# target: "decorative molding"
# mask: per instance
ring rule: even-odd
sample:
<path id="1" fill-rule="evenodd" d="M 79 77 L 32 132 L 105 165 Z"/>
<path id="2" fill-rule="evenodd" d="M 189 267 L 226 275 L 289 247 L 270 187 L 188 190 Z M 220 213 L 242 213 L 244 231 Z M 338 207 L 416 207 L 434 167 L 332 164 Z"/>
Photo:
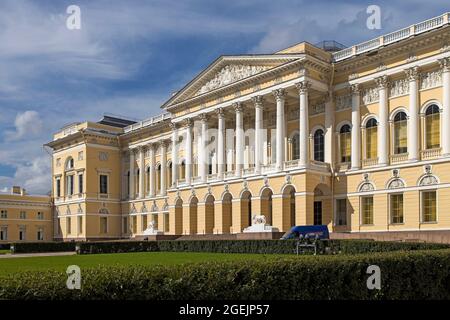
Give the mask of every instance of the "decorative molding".
<path id="1" fill-rule="evenodd" d="M 353 107 L 352 106 L 352 95 L 350 94 L 345 94 L 347 95 L 336 96 L 335 101 L 335 107 L 336 111 L 339 111 Z"/>
<path id="2" fill-rule="evenodd" d="M 256 107 L 262 107 L 262 105 L 264 101 L 264 97 L 260 95 L 252 97 L 252 100 Z"/>
<path id="3" fill-rule="evenodd" d="M 237 81 L 254 75 L 270 68 L 267 66 L 244 65 L 240 64 L 238 65 L 228 65 L 224 67 L 210 80 L 206 83 L 200 88 L 195 95 L 199 95 L 216 89 L 227 85 Z"/>
<path id="4" fill-rule="evenodd" d="M 234 103 L 233 102 L 233 107 L 236 113 L 239 113 L 243 111 L 243 108 L 242 103 L 238 102 Z"/>
<path id="5" fill-rule="evenodd" d="M 376 84 L 379 89 L 387 88 L 390 85 L 388 76 L 384 75 L 376 78 L 374 80 Z"/>
<path id="6" fill-rule="evenodd" d="M 412 67 L 405 70 L 406 77 L 408 81 L 415 81 L 419 79 L 420 77 L 419 67 L 417 66 L 413 67 Z"/>
<path id="7" fill-rule="evenodd" d="M 450 72 L 450 58 L 448 57 L 446 57 L 438 60 L 440 67 L 442 70 L 442 72 Z"/>
<path id="8" fill-rule="evenodd" d="M 362 98 L 363 104 L 367 105 L 373 103 L 378 102 L 379 100 L 379 88 L 377 87 L 369 87 L 371 88 L 366 88 L 362 90 Z"/>
<path id="9" fill-rule="evenodd" d="M 389 96 L 391 97 L 395 97 L 405 95 L 409 93 L 409 79 L 400 79 L 392 82 L 392 83 L 389 90 Z"/>
<path id="10" fill-rule="evenodd" d="M 436 71 L 432 71 L 420 74 L 420 89 L 425 89 L 437 87 L 442 85 L 442 70 L 434 70 Z"/>
<path id="11" fill-rule="evenodd" d="M 325 112 L 325 102 L 321 102 L 312 105 L 312 110 L 311 115 L 316 115 L 321 114 Z"/>

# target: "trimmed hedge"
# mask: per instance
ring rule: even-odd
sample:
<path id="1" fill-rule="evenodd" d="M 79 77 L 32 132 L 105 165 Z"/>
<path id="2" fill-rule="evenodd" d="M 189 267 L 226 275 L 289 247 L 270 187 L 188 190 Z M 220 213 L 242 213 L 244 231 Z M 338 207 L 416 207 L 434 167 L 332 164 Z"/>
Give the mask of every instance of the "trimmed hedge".
<path id="1" fill-rule="evenodd" d="M 67 252 L 76 250 L 76 242 L 24 242 L 20 243 L 11 243 L 11 253 L 35 253 L 56 252 Z"/>
<path id="2" fill-rule="evenodd" d="M 242 261 L 166 266 L 116 266 L 100 267 L 81 270 L 81 290 L 67 290 L 66 285 L 67 276 L 64 272 L 50 271 L 45 272 L 39 271 L 14 274 L 6 278 L 0 278 L 0 299 L 73 299 L 176 300 L 274 300 L 279 299 L 288 300 L 301 299 L 312 300 L 349 299 L 450 299 L 450 249 L 443 250 L 404 252 L 376 253 L 361 255 L 315 256 L 294 257 L 277 260 L 257 261 Z M 381 270 L 381 290 L 368 290 L 366 284 L 369 276 L 366 272 L 368 266 L 376 264 Z"/>
<path id="3" fill-rule="evenodd" d="M 109 242 L 96 242 L 78 243 L 79 248 L 78 253 L 83 254 L 113 253 L 128 252 L 164 251 L 181 252 L 206 252 L 229 253 L 252 253 L 275 254 L 288 254 L 295 253 L 296 249 L 296 241 L 288 240 L 191 240 L 179 241 L 175 240 L 173 241 L 131 241 Z M 372 252 L 385 252 L 403 250 L 407 251 L 412 250 L 420 250 L 441 249 L 450 248 L 450 246 L 446 244 L 416 243 L 398 242 L 379 242 L 367 240 L 326 240 L 318 242 L 318 253 L 337 254 L 335 253 L 354 254 Z M 308 250 L 311 254 L 313 249 Z"/>

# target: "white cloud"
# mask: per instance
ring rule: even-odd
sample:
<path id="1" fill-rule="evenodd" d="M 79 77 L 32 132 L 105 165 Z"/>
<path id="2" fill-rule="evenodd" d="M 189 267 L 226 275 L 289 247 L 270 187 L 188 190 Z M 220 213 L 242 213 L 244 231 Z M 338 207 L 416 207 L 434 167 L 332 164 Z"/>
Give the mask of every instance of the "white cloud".
<path id="1" fill-rule="evenodd" d="M 31 139 L 37 136 L 42 132 L 43 123 L 37 111 L 29 110 L 22 113 L 17 114 L 15 121 L 15 131 L 6 131 L 6 141 L 14 141 L 19 140 L 24 138 Z"/>

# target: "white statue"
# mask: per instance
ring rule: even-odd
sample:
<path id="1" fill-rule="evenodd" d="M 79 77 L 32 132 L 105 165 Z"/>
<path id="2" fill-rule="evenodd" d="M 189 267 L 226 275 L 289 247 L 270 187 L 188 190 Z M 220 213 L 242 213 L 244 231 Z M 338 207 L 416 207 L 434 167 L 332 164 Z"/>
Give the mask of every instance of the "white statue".
<path id="1" fill-rule="evenodd" d="M 278 232 L 279 230 L 278 228 L 265 224 L 267 223 L 266 218 L 264 215 L 253 215 L 252 218 L 252 225 L 248 227 L 243 230 L 244 233 L 248 233 L 267 232 Z"/>
<path id="2" fill-rule="evenodd" d="M 163 234 L 163 232 L 156 229 L 156 223 L 153 219 L 148 225 L 147 229 L 142 233 L 145 235 L 156 235 Z"/>

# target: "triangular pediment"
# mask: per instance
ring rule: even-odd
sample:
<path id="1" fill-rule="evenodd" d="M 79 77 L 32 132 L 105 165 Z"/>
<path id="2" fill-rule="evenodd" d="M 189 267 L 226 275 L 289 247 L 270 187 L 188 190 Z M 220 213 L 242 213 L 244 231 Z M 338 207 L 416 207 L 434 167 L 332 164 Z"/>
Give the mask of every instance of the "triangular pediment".
<path id="1" fill-rule="evenodd" d="M 272 55 L 233 56 L 223 56 L 218 59 L 191 81 L 182 89 L 173 95 L 170 100 L 165 103 L 162 107 L 168 107 L 179 102 L 192 98 L 209 94 L 215 92 L 219 89 L 231 86 L 241 80 L 248 79 L 289 62 L 300 59 L 300 55 L 277 55 Z"/>

